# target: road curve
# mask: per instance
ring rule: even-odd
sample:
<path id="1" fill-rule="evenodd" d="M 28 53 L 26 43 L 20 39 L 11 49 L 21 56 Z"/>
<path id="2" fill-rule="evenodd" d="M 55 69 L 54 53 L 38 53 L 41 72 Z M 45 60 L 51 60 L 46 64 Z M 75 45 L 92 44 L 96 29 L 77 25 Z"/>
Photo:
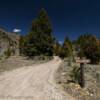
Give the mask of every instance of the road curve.
<path id="1" fill-rule="evenodd" d="M 61 60 L 57 57 L 55 57 L 52 61 L 42 64 L 38 65 L 28 66 L 11 71 L 7 72 L 5 72 L 1 75 L 0 76 L 0 100 L 75 100 L 67 94 L 66 94 L 61 90 L 59 88 L 56 84 L 54 80 L 54 74 L 56 70 L 59 66 L 61 62 Z"/>

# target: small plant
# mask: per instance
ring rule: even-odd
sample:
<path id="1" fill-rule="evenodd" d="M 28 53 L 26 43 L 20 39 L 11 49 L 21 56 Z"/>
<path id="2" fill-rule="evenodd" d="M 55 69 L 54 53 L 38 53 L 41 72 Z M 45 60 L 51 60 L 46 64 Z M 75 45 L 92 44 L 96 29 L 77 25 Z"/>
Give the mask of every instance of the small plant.
<path id="1" fill-rule="evenodd" d="M 4 56 L 5 54 L 6 58 L 9 58 L 11 56 L 12 52 L 9 47 L 4 53 Z"/>
<path id="2" fill-rule="evenodd" d="M 2 60 L 1 56 L 0 55 L 0 60 Z"/>
<path id="3" fill-rule="evenodd" d="M 72 57 L 69 57 L 68 60 L 68 66 L 72 66 Z"/>
<path id="4" fill-rule="evenodd" d="M 74 66 L 71 72 L 70 76 L 73 82 L 78 83 L 80 82 L 80 68 L 78 66 Z"/>
<path id="5" fill-rule="evenodd" d="M 96 72 L 96 79 L 99 84 L 100 81 L 100 72 Z"/>

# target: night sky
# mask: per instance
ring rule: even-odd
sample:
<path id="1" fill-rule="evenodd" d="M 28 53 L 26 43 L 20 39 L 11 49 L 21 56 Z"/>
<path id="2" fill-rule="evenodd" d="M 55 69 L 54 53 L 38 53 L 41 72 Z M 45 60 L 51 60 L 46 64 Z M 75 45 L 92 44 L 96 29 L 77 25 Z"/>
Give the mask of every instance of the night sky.
<path id="1" fill-rule="evenodd" d="M 15 29 L 20 29 L 21 31 L 20 33 L 24 34 L 28 33 L 29 29 L 30 29 L 32 20 L 37 17 L 40 8 L 45 8 L 47 11 L 52 23 L 53 29 L 53 33 L 59 41 L 63 41 L 63 40 L 65 36 L 69 36 L 71 39 L 75 39 L 81 34 L 83 34 L 87 32 L 94 34 L 98 37 L 100 38 L 100 0 L 0 0 L 0 27 L 3 27 L 8 31 L 12 32 L 14 28 Z"/>

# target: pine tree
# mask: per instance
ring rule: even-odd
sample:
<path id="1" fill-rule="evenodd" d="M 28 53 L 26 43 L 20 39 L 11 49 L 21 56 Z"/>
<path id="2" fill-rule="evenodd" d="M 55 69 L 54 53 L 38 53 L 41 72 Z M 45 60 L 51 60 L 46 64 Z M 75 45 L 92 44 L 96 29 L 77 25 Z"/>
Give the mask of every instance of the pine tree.
<path id="1" fill-rule="evenodd" d="M 100 62 L 100 46 L 99 39 L 98 39 L 93 35 L 89 34 L 86 34 L 82 35 L 78 38 L 77 43 L 79 46 L 80 51 L 79 52 L 79 56 L 81 56 L 82 58 L 82 56 L 87 58 L 91 60 L 92 61 L 90 62 L 95 64 Z"/>
<path id="2" fill-rule="evenodd" d="M 64 56 L 67 57 L 72 55 L 73 51 L 72 43 L 70 39 L 67 37 L 66 37 L 63 44 L 63 51 L 64 49 L 63 53 L 64 51 Z"/>
<path id="3" fill-rule="evenodd" d="M 52 56 L 53 54 L 53 47 L 54 39 L 51 33 L 52 33 L 52 29 L 51 25 L 50 20 L 45 10 L 45 9 L 42 8 L 39 13 L 38 17 L 32 22 L 32 26 L 30 31 L 29 34 L 28 33 L 26 40 L 28 41 L 24 44 L 26 45 L 24 51 L 25 51 L 24 55 L 25 54 L 28 56 L 37 56 L 41 55 Z"/>

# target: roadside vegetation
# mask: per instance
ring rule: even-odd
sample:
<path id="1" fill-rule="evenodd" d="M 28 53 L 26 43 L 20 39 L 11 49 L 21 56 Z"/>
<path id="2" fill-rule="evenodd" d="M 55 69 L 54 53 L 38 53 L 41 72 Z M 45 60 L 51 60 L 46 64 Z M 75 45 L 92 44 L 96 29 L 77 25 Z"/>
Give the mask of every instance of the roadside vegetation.
<path id="1" fill-rule="evenodd" d="M 99 86 L 100 82 L 100 73 L 98 73 L 100 70 L 100 65 L 98 64 L 99 65 L 95 64 L 97 65 L 91 64 L 86 64 L 85 67 L 85 72 L 84 70 L 85 74 L 84 72 L 85 76 L 85 87 L 83 88 L 82 89 L 79 83 L 80 83 L 80 65 L 72 61 L 70 67 L 69 64 L 69 59 L 71 58 L 65 58 L 60 66 L 57 70 L 55 74 L 55 79 L 57 84 L 61 86 L 64 91 L 68 93 L 75 98 L 77 99 L 75 100 L 100 100 L 100 90 Z"/>

